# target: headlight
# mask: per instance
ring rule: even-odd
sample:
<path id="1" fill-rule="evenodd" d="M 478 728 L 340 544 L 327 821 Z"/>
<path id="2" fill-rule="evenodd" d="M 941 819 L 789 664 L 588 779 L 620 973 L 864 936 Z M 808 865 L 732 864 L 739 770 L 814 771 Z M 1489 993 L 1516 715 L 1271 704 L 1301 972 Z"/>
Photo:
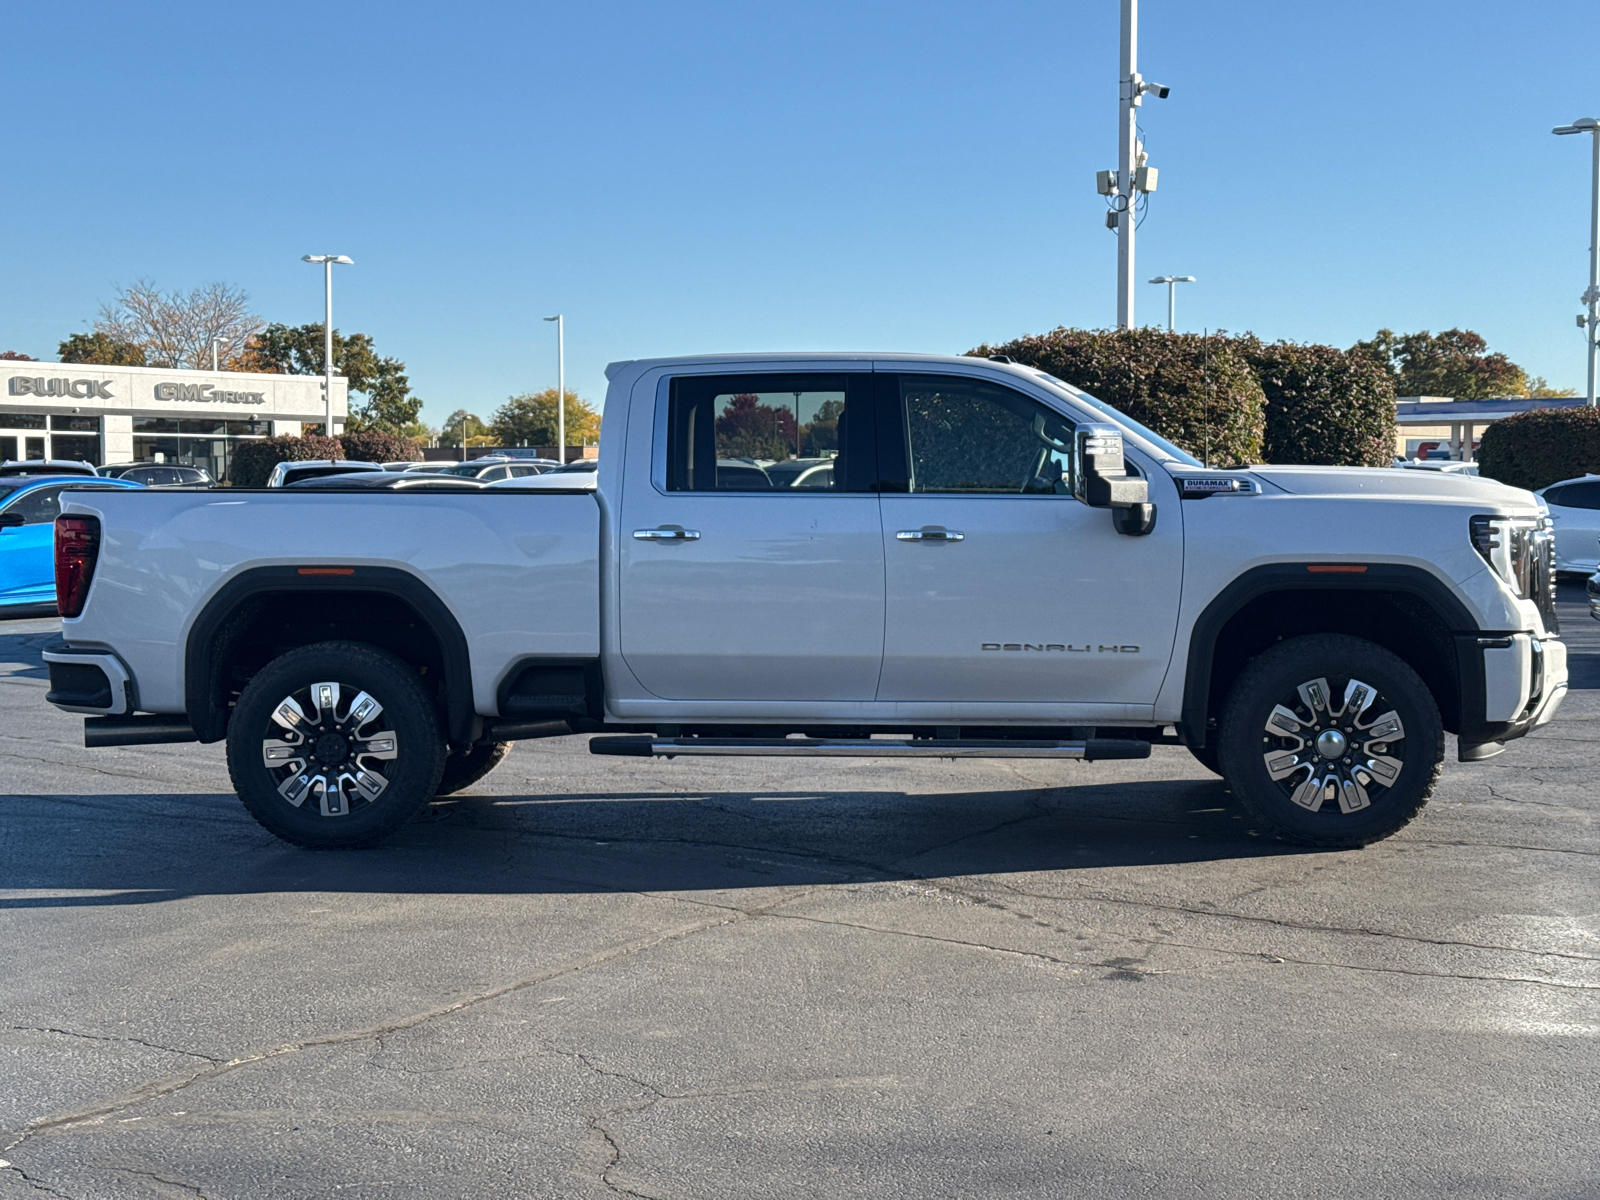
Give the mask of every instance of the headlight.
<path id="1" fill-rule="evenodd" d="M 1470 517 L 1470 537 L 1475 549 L 1519 599 L 1536 599 L 1553 594 L 1553 556 L 1550 552 L 1552 539 L 1543 518 L 1480 515 Z"/>

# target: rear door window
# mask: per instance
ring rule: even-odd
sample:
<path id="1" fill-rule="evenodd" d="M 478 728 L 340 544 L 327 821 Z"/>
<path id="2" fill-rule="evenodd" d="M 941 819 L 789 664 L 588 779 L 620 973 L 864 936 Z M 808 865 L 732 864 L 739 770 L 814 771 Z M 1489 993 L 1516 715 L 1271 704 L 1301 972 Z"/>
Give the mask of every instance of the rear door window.
<path id="1" fill-rule="evenodd" d="M 795 492 L 791 485 L 808 467 L 825 466 L 831 469 L 809 481 L 804 494 L 876 491 L 876 471 L 870 373 L 786 373 L 677 377 L 670 384 L 666 483 L 669 491 Z"/>

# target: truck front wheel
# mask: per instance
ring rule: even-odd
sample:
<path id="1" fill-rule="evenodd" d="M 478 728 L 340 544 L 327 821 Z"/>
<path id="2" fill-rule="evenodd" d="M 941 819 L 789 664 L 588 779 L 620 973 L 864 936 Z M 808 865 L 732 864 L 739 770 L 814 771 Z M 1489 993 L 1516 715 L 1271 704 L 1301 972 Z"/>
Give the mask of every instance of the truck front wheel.
<path id="1" fill-rule="evenodd" d="M 246 808 L 260 824 L 283 839 L 312 849 L 368 846 L 395 832 L 433 797 L 444 767 L 445 743 L 439 712 L 413 667 L 389 652 L 359 643 L 331 641 L 294 649 L 271 662 L 246 685 L 230 721 L 226 752 L 232 781 Z"/>
<path id="2" fill-rule="evenodd" d="M 1301 844 L 1334 848 L 1358 847 L 1394 834 L 1420 812 L 1437 782 L 1445 749 L 1439 708 L 1419 675 L 1399 657 L 1374 643 L 1350 636 L 1323 634 L 1290 638 L 1260 655 L 1241 672 L 1223 709 L 1217 748 L 1221 771 L 1240 803 L 1271 833 Z"/>

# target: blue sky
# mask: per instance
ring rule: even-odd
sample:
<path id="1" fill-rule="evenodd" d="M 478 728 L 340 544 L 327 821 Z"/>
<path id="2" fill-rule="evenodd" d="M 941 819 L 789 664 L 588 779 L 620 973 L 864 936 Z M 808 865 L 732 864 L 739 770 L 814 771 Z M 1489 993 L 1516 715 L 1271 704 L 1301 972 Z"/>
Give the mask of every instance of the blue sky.
<path id="1" fill-rule="evenodd" d="M 963 3 L 328 3 L 18 5 L 8 10 L 0 230 L 0 346 L 50 358 L 64 335 L 87 327 L 115 284 L 144 276 L 169 289 L 223 279 L 246 287 L 263 317 L 297 324 L 321 319 L 320 271 L 298 261 L 308 251 L 352 255 L 336 279 L 336 321 L 404 359 L 433 424 L 459 404 L 486 415 L 510 393 L 554 385 L 553 311 L 567 313 L 568 385 L 598 402 L 611 359 L 730 350 L 863 348 L 946 352 L 1060 326 L 1113 323 L 1115 246 L 1092 175 L 1114 165 L 1118 2 Z M 1589 5 L 1341 0 L 1340 4 L 1143 0 L 1140 69 L 1174 89 L 1143 111 L 1147 147 L 1162 179 L 1139 237 L 1139 275 L 1196 274 L 1179 294 L 1178 324 L 1345 345 L 1376 330 L 1469 327 L 1555 385 L 1583 386 L 1583 342 L 1573 322 L 1587 278 L 1588 139 L 1552 137 L 1551 126 L 1600 111 Z M 1140 323 L 1165 322 L 1164 287 L 1139 285 Z"/>

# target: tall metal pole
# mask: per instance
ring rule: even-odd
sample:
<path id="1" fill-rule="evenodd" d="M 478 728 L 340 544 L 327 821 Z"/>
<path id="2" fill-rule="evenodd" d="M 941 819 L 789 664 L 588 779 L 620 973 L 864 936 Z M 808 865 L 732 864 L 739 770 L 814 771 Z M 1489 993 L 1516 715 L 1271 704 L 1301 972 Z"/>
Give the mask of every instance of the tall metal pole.
<path id="1" fill-rule="evenodd" d="M 1597 405 L 1596 380 L 1597 338 L 1600 334 L 1600 127 L 1591 128 L 1593 144 L 1590 267 L 1589 286 L 1583 298 L 1588 308 L 1586 333 L 1587 351 L 1587 401 L 1590 406 Z"/>
<path id="2" fill-rule="evenodd" d="M 1169 279 L 1167 283 L 1169 298 L 1169 311 L 1167 332 L 1174 333 L 1175 317 L 1175 290 L 1176 280 Z"/>
<path id="3" fill-rule="evenodd" d="M 1140 99 L 1137 75 L 1137 0 L 1121 0 L 1121 33 L 1120 44 L 1118 193 L 1123 204 L 1117 217 L 1118 223 L 1117 326 L 1122 329 L 1134 328 L 1135 216 L 1135 177 L 1137 146 L 1137 111 Z"/>
<path id="4" fill-rule="evenodd" d="M 334 437 L 332 392 L 333 384 L 333 334 L 332 301 L 332 259 L 328 258 L 324 260 L 325 274 L 325 418 L 324 435 L 329 438 Z"/>
<path id="5" fill-rule="evenodd" d="M 558 385 L 556 399 L 558 435 L 557 459 L 565 465 L 566 436 L 565 431 L 564 402 L 565 395 L 564 382 L 564 318 L 562 314 L 544 318 L 548 322 L 554 321 L 557 325 L 558 341 Z"/>

